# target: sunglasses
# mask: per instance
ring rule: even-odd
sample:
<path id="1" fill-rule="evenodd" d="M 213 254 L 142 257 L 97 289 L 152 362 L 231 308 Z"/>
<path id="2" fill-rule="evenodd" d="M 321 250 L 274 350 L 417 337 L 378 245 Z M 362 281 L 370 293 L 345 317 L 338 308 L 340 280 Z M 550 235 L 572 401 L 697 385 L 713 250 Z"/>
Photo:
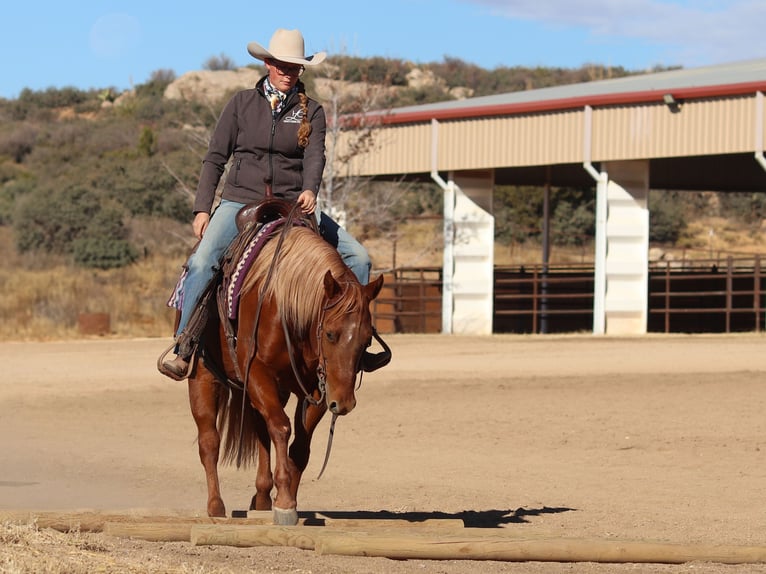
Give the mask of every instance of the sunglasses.
<path id="1" fill-rule="evenodd" d="M 268 60 L 267 63 L 271 66 L 277 69 L 279 73 L 285 76 L 300 76 L 304 71 L 304 66 L 295 64 L 290 64 L 274 60 Z"/>

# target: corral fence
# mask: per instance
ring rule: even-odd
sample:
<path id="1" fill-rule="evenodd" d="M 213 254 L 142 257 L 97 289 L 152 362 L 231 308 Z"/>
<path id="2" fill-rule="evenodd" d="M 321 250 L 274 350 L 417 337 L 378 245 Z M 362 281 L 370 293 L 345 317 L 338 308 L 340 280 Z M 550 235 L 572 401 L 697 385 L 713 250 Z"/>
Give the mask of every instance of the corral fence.
<path id="1" fill-rule="evenodd" d="M 766 322 L 764 315 L 766 287 L 763 255 L 725 256 L 712 259 L 687 259 L 679 261 L 656 261 L 649 264 L 648 332 L 724 333 L 762 331 Z M 594 268 L 588 264 L 496 266 L 494 274 L 494 306 L 493 331 L 497 333 L 556 333 L 592 331 L 593 309 Z M 387 274 L 383 290 L 372 306 L 374 321 L 381 332 L 437 333 L 441 330 L 442 273 L 439 267 L 397 269 Z"/>

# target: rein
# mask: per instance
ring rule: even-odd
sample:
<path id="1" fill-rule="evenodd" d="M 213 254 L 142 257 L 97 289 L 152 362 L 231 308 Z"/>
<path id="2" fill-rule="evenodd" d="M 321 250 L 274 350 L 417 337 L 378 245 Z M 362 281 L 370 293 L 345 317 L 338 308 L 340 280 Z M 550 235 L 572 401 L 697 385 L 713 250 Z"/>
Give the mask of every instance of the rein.
<path id="1" fill-rule="evenodd" d="M 251 339 L 253 343 L 246 364 L 245 377 L 241 374 L 236 356 L 235 346 L 229 345 L 238 379 L 242 381 L 243 392 L 240 422 L 240 446 L 244 430 L 244 411 L 246 407 L 247 395 L 247 379 L 253 362 L 257 353 L 257 337 L 264 296 L 269 285 L 278 262 L 284 240 L 293 224 L 299 206 L 296 202 L 290 210 L 281 229 L 277 245 L 265 279 L 260 290 Z M 326 396 L 326 376 L 323 362 L 324 358 L 321 352 L 321 328 L 325 311 L 336 303 L 332 303 L 323 307 L 320 318 L 317 336 L 319 340 L 318 352 L 320 361 L 317 367 L 318 389 L 321 395 L 317 399 L 307 390 L 295 361 L 295 353 L 284 314 L 281 317 L 288 355 L 293 373 L 300 389 L 303 393 L 302 422 L 305 427 L 305 417 L 308 404 L 319 407 L 324 401 Z M 241 465 L 241 447 L 237 456 L 237 465 Z M 326 465 L 332 439 L 330 437 L 325 465 Z M 333 427 L 336 416 L 334 414 Z"/>
<path id="2" fill-rule="evenodd" d="M 244 413 L 247 403 L 247 390 L 249 374 L 258 351 L 258 334 L 264 297 L 279 261 L 283 243 L 295 220 L 295 214 L 299 207 L 296 203 L 286 215 L 268 271 L 261 286 L 251 336 L 251 344 L 244 374 L 241 370 L 236 352 L 236 333 L 231 329 L 227 330 L 227 342 L 238 385 L 224 376 L 229 385 L 242 391 L 242 399 L 239 434 L 240 438 L 239 443 L 240 447 L 237 454 L 237 467 L 241 466 L 242 456 L 242 438 L 244 434 Z M 349 283 L 344 281 L 343 291 L 335 297 L 327 298 L 321 309 L 318 319 L 316 334 L 317 346 L 317 365 L 316 370 L 318 398 L 314 398 L 314 394 L 310 393 L 300 374 L 300 370 L 296 362 L 296 354 L 288 327 L 285 315 L 280 313 L 282 326 L 291 368 L 297 384 L 303 394 L 301 421 L 305 428 L 308 405 L 320 407 L 326 402 L 327 385 L 326 374 L 326 361 L 322 346 L 323 327 L 326 313 L 344 299 L 347 292 Z M 329 460 L 338 415 L 333 412 L 324 461 L 317 480 L 322 476 Z M 360 372 L 359 387 L 362 381 L 362 373 L 367 369 L 364 354 L 357 365 L 357 372 Z M 223 298 L 219 298 L 219 316 L 225 317 L 222 306 Z M 373 334 L 377 340 L 377 332 Z"/>
<path id="3" fill-rule="evenodd" d="M 246 408 L 247 398 L 247 388 L 249 373 L 256 355 L 258 346 L 257 337 L 259 327 L 264 295 L 273 275 L 274 270 L 276 267 L 284 240 L 295 218 L 295 214 L 299 206 L 296 202 L 288 213 L 279 236 L 278 242 L 268 270 L 268 272 L 260 291 L 258 301 L 251 339 L 252 340 L 251 351 L 246 362 L 246 367 L 244 379 L 239 372 L 238 363 L 235 356 L 234 364 L 238 376 L 243 382 L 244 391 L 242 395 L 242 401 L 240 423 L 240 438 L 239 442 L 240 446 L 237 457 L 237 466 L 241 465 L 241 458 L 242 452 L 241 448 L 244 431 L 244 413 Z M 291 363 L 293 360 L 292 353 L 290 355 Z M 233 349 L 232 354 L 237 355 Z"/>

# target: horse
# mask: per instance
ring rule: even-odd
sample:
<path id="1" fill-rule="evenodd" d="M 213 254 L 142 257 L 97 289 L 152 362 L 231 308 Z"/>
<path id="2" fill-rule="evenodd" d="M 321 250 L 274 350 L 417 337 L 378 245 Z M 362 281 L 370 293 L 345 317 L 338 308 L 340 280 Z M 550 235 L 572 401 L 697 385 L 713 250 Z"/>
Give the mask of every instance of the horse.
<path id="1" fill-rule="evenodd" d="M 383 286 L 383 275 L 363 286 L 344 263 L 337 251 L 312 229 L 292 225 L 279 236 L 268 241 L 246 274 L 240 293 L 236 318 L 227 331 L 221 309 L 210 317 L 196 353 L 188 381 L 191 410 L 198 430 L 198 450 L 207 480 L 207 514 L 212 517 L 226 517 L 226 510 L 219 487 L 218 463 L 246 466 L 257 462 L 255 489 L 249 510 L 272 510 L 275 524 L 292 525 L 298 523 L 297 495 L 301 477 L 308 464 L 313 431 L 328 410 L 334 418 L 350 413 L 356 405 L 355 388 L 362 371 L 376 370 L 390 359 L 390 351 L 373 329 L 369 306 Z M 388 356 L 366 352 L 374 337 L 383 344 Z M 298 398 L 292 421 L 285 409 L 291 394 Z M 232 329 L 236 329 L 236 346 L 231 346 Z M 274 468 L 272 473 L 271 445 L 274 449 Z M 277 487 L 273 503 L 271 493 Z"/>

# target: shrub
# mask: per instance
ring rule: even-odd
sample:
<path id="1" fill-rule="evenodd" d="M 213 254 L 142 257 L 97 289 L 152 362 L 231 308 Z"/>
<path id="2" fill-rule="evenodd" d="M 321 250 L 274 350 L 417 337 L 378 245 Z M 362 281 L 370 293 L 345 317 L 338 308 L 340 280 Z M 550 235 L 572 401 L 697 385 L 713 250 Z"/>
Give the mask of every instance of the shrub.
<path id="1" fill-rule="evenodd" d="M 675 244 L 681 236 L 687 225 L 684 214 L 684 206 L 678 192 L 669 191 L 665 192 L 650 191 L 649 201 L 650 213 L 650 224 L 649 241 L 658 243 Z"/>
<path id="2" fill-rule="evenodd" d="M 123 239 L 85 237 L 76 239 L 72 244 L 72 252 L 75 263 L 88 268 L 108 269 L 124 267 L 134 262 L 137 258 L 136 250 L 131 246 L 129 242 Z"/>
<path id="3" fill-rule="evenodd" d="M 0 155 L 5 155 L 9 156 L 17 163 L 22 163 L 25 157 L 31 153 L 34 148 L 37 138 L 37 129 L 31 125 L 25 124 L 19 124 L 11 133 L 4 137 L 0 138 Z"/>
<path id="4" fill-rule="evenodd" d="M 581 246 L 594 237 L 595 231 L 595 214 L 592 204 L 584 203 L 575 204 L 565 201 L 557 203 L 551 222 L 553 243 L 557 245 L 570 246 Z"/>
<path id="5" fill-rule="evenodd" d="M 13 223 L 13 213 L 16 205 L 21 197 L 35 190 L 35 181 L 30 177 L 18 177 L 0 186 L 0 225 L 8 225 Z M 3 169 L 0 169 L 0 181 L 3 180 L 2 173 Z"/>
<path id="6" fill-rule="evenodd" d="M 232 59 L 223 53 L 218 56 L 212 56 L 205 61 L 203 68 L 207 70 L 213 71 L 232 70 L 236 69 L 236 65 Z"/>
<path id="7" fill-rule="evenodd" d="M 123 212 L 118 206 L 111 204 L 95 192 L 81 188 L 72 188 L 52 193 L 39 188 L 22 199 L 14 216 L 17 247 L 20 252 L 40 251 L 74 255 L 75 261 L 88 267 L 106 268 L 117 267 L 131 263 L 137 257 L 127 241 L 127 231 L 122 220 Z"/>

